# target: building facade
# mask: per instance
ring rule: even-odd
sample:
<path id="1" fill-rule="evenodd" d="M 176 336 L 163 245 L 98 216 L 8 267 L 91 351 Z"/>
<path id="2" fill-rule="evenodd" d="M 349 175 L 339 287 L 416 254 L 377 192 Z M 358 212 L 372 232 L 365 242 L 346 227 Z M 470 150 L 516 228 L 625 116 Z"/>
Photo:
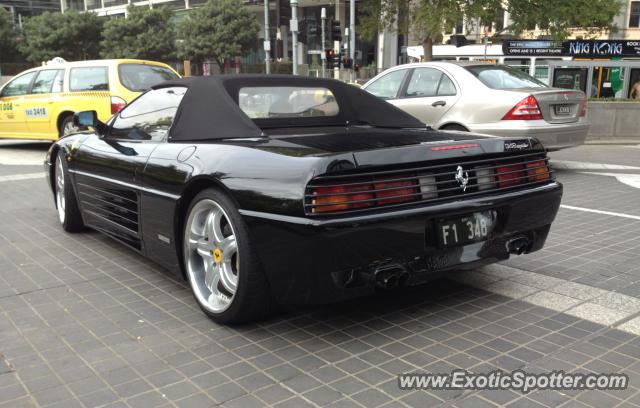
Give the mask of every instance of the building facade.
<path id="1" fill-rule="evenodd" d="M 0 6 L 11 14 L 15 25 L 20 28 L 24 19 L 41 13 L 47 11 L 60 11 L 60 5 L 59 0 L 0 0 Z"/>

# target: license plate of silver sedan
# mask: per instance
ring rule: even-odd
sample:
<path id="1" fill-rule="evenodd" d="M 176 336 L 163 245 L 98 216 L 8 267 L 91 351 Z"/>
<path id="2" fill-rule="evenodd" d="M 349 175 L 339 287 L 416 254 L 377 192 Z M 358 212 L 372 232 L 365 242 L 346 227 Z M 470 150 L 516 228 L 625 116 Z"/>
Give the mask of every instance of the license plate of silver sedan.
<path id="1" fill-rule="evenodd" d="M 569 105 L 556 105 L 555 107 L 555 111 L 556 115 L 561 116 L 566 116 L 570 115 L 571 111 L 571 106 Z"/>

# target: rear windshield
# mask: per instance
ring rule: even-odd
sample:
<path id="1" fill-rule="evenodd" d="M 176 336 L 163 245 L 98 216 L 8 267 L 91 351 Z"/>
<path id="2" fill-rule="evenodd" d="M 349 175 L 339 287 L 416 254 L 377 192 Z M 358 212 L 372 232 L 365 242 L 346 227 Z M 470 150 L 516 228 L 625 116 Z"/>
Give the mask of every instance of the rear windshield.
<path id="1" fill-rule="evenodd" d="M 167 68 L 158 66 L 139 64 L 120 64 L 118 69 L 120 80 L 123 86 L 132 91 L 140 92 L 148 90 L 153 86 L 163 81 L 177 79 L 178 77 L 174 72 Z"/>
<path id="2" fill-rule="evenodd" d="M 538 87 L 547 87 L 547 85 L 522 71 L 505 66 L 489 65 L 466 66 L 465 68 L 475 76 L 483 83 L 487 86 L 494 89 L 514 89 Z"/>
<path id="3" fill-rule="evenodd" d="M 239 92 L 238 102 L 241 109 L 250 119 L 319 117 L 337 116 L 339 112 L 339 106 L 332 92 L 328 88 L 314 87 L 281 87 L 270 86 L 266 87 L 242 87 Z"/>

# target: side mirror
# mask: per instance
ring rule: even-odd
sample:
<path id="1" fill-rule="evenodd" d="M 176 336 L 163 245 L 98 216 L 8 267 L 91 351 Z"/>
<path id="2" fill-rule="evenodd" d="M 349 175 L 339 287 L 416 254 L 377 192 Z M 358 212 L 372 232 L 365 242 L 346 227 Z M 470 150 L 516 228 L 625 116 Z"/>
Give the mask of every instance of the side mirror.
<path id="1" fill-rule="evenodd" d="M 105 133 L 106 129 L 106 125 L 98 119 L 97 112 L 94 110 L 90 111 L 83 111 L 75 113 L 73 118 L 73 122 L 76 127 L 81 128 L 92 127 L 102 137 Z"/>

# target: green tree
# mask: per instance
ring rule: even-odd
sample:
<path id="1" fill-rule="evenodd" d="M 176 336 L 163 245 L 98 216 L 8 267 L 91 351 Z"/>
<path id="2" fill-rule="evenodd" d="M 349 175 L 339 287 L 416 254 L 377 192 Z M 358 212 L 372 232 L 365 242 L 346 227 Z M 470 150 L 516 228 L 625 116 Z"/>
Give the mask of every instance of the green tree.
<path id="1" fill-rule="evenodd" d="M 502 5 L 502 0 L 363 0 L 361 8 L 363 15 L 362 22 L 359 33 L 367 37 L 380 30 L 385 29 L 395 31 L 402 34 L 411 33 L 412 37 L 419 38 L 424 48 L 425 59 L 430 60 L 432 56 L 432 48 L 433 44 L 441 41 L 443 33 L 452 31 L 458 21 L 465 19 L 470 20 L 479 18 L 483 21 L 495 21 Z"/>
<path id="2" fill-rule="evenodd" d="M 608 30 L 615 30 L 613 19 L 622 5 L 620 0 L 489 0 L 362 0 L 360 9 L 363 13 L 359 34 L 368 37 L 379 30 L 388 29 L 404 34 L 410 33 L 421 41 L 424 48 L 425 60 L 432 60 L 432 45 L 442 40 L 442 33 L 451 32 L 457 22 L 463 20 L 472 21 L 495 22 L 499 13 L 506 9 L 510 14 L 510 24 L 503 30 L 517 35 L 536 26 L 544 27 L 548 34 L 558 40 L 565 38 L 576 28 L 592 33 Z"/>
<path id="3" fill-rule="evenodd" d="M 0 7 L 0 62 L 10 60 L 14 56 L 15 50 L 15 39 L 14 24 L 11 17 L 11 14 L 4 9 Z"/>
<path id="4" fill-rule="evenodd" d="M 94 59 L 99 57 L 99 46 L 104 18 L 100 17 L 93 13 L 80 13 L 73 11 L 68 11 L 64 13 L 56 13 L 46 12 L 40 15 L 27 19 L 23 26 L 24 39 L 19 45 L 19 50 L 28 61 L 35 63 L 48 60 L 57 56 L 70 60 Z"/>
<path id="5" fill-rule="evenodd" d="M 105 58 L 134 58 L 152 60 L 169 60 L 175 56 L 175 49 L 176 37 L 174 25 L 172 21 L 173 13 L 169 8 L 163 7 L 153 8 L 129 6 L 126 18 L 111 19 L 105 22 L 102 35 L 103 39 L 101 45 L 101 56 Z"/>
<path id="6" fill-rule="evenodd" d="M 214 59 L 222 71 L 225 60 L 241 55 L 254 47 L 257 43 L 259 27 L 254 14 L 249 11 L 241 0 L 209 0 L 206 4 L 199 8 L 192 10 L 187 18 L 180 26 L 179 32 L 181 56 L 200 62 L 210 59 Z"/>
<path id="7" fill-rule="evenodd" d="M 534 26 L 546 27 L 546 33 L 556 40 L 562 40 L 568 37 L 574 30 L 586 31 L 589 36 L 605 31 L 616 32 L 617 28 L 612 21 L 620 11 L 623 4 L 621 0 L 574 0 L 570 1 L 560 0 L 510 0 L 508 9 L 512 23 L 506 28 L 517 35 Z"/>

